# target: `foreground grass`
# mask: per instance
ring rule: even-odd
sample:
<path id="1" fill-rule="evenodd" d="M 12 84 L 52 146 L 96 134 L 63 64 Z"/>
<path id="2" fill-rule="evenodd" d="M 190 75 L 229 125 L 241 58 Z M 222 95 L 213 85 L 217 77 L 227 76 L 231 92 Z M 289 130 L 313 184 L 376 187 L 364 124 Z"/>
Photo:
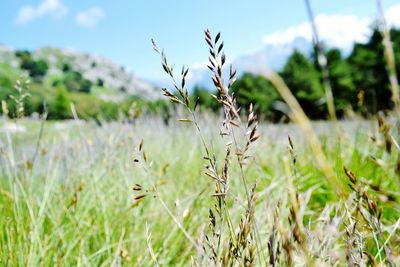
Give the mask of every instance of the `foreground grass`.
<path id="1" fill-rule="evenodd" d="M 135 124 L 113 123 L 98 126 L 94 124 L 46 123 L 37 159 L 33 162 L 40 127 L 39 122 L 21 121 L 16 123 L 26 126 L 27 131 L 22 133 L 0 132 L 1 155 L 0 160 L 0 265 L 9 266 L 152 266 L 157 264 L 166 266 L 209 265 L 208 258 L 198 250 L 205 246 L 204 237 L 210 224 L 209 211 L 214 205 L 214 183 L 204 172 L 203 147 L 190 124 L 171 123 L 168 127 L 156 119 L 142 119 Z M 254 213 L 260 241 L 254 265 L 265 265 L 270 262 L 271 250 L 267 247 L 276 232 L 287 233 L 288 238 L 293 239 L 295 230 L 289 221 L 291 202 L 287 167 L 295 153 L 296 165 L 292 167 L 294 188 L 298 194 L 299 211 L 305 232 L 307 249 L 317 265 L 346 265 L 350 262 L 377 264 L 400 264 L 399 190 L 400 180 L 396 171 L 398 151 L 395 146 L 389 154 L 385 149 L 384 138 L 378 131 L 375 121 L 339 122 L 339 132 L 329 123 L 314 123 L 325 153 L 339 179 L 347 185 L 350 181 L 343 171 L 344 167 L 378 187 L 375 191 L 364 185 L 365 189 L 383 212 L 381 216 L 382 227 L 381 234 L 375 229 L 371 230 L 363 218 L 352 213 L 357 206 L 358 197 L 349 187 L 345 198 L 338 198 L 318 168 L 311 152 L 295 125 L 264 125 L 260 126 L 261 138 L 251 152 L 254 157 L 244 169 L 248 185 L 257 182 Z M 232 166 L 228 204 L 233 225 L 238 225 L 243 213 L 245 200 L 238 167 Z M 200 122 L 206 141 L 214 150 L 217 159 L 224 160 L 225 142 L 219 135 L 219 127 L 216 118 L 203 117 Z M 304 251 L 294 245 L 290 247 L 294 264 L 305 264 Z M 288 150 L 287 135 L 292 137 L 295 152 Z M 284 240 L 280 238 L 275 246 L 286 249 Z M 281 250 L 278 263 L 285 265 L 284 254 Z M 197 248 L 189 241 L 188 236 L 198 244 Z M 142 138 L 144 142 L 139 152 Z"/>

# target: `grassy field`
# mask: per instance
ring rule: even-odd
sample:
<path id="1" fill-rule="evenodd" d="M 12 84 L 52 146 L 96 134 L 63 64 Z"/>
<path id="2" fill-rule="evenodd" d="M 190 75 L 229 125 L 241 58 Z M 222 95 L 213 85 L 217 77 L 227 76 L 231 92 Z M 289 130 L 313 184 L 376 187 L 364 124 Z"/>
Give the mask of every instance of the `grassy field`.
<path id="1" fill-rule="evenodd" d="M 223 197 L 217 194 L 218 184 L 208 174 L 206 154 L 202 140 L 191 123 L 171 121 L 168 127 L 157 118 L 143 118 L 133 124 L 117 122 L 98 125 L 88 122 L 45 122 L 39 144 L 40 121 L 21 120 L 16 121 L 2 120 L 0 130 L 0 266 L 205 266 L 222 265 L 243 266 L 316 265 L 400 265 L 400 243 L 398 147 L 393 141 L 398 136 L 395 126 L 385 133 L 375 120 L 367 121 L 359 120 L 334 123 L 318 122 L 313 124 L 323 151 L 338 180 L 337 188 L 332 187 L 299 128 L 294 124 L 278 125 L 263 124 L 258 127 L 260 137 L 247 151 L 246 165 L 241 168 L 233 151 L 226 156 L 227 138 L 220 136 L 219 117 L 202 115 L 198 120 L 204 142 L 215 157 L 217 168 L 223 176 L 227 158 L 229 162 L 229 185 Z M 240 131 L 236 131 L 236 142 L 242 142 Z M 218 212 L 222 197 L 224 202 L 224 212 Z M 387 151 L 389 133 L 392 138 L 391 149 Z M 341 186 L 345 191 L 338 195 L 334 192 Z M 13 122 L 21 128 L 14 132 Z M 247 199 L 251 198 L 251 213 Z M 287 142 L 290 134 L 292 143 Z"/>

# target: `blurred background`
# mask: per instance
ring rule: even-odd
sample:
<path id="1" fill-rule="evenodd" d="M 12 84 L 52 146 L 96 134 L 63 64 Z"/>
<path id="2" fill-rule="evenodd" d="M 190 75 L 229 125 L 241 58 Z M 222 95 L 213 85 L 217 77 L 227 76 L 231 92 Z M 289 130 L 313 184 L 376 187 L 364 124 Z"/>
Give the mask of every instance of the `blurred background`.
<path id="1" fill-rule="evenodd" d="M 136 118 L 144 114 L 157 114 L 167 118 L 171 110 L 161 95 L 161 87 L 172 87 L 168 77 L 163 72 L 159 57 L 152 49 L 151 38 L 155 39 L 160 48 L 165 48 L 170 64 L 175 66 L 179 75 L 182 64 L 190 68 L 186 85 L 194 99 L 199 99 L 201 109 L 218 112 L 218 105 L 209 93 L 216 91 L 210 78 L 211 74 L 207 67 L 208 49 L 204 39 L 204 30 L 208 28 L 214 33 L 221 32 L 228 63 L 233 64 L 238 71 L 238 79 L 232 88 L 236 95 L 239 105 L 246 106 L 253 102 L 261 118 L 268 121 L 286 121 L 288 110 L 273 86 L 259 73 L 272 69 L 280 73 L 311 119 L 326 119 L 327 115 L 323 76 L 323 72 L 317 58 L 316 44 L 305 2 L 301 1 L 210 1 L 134 1 L 124 0 L 112 1 L 17 0 L 1 2 L 0 7 L 0 100 L 6 102 L 12 117 L 15 104 L 9 96 L 19 94 L 13 87 L 19 79 L 30 95 L 26 101 L 26 115 L 34 117 L 47 110 L 51 119 L 70 119 L 73 115 L 69 104 L 73 103 L 80 118 L 86 119 L 109 120 L 125 117 Z M 383 17 L 375 1 L 345 0 L 335 1 L 315 1 L 310 2 L 320 41 L 320 50 L 325 58 L 337 116 L 365 116 L 392 109 L 391 92 L 382 42 L 383 22 L 387 22 L 396 62 L 400 62 L 400 4 L 394 0 L 386 0 L 382 2 Z M 400 69 L 398 63 L 396 70 L 399 77 Z M 28 85 L 22 81 L 30 80 Z"/>

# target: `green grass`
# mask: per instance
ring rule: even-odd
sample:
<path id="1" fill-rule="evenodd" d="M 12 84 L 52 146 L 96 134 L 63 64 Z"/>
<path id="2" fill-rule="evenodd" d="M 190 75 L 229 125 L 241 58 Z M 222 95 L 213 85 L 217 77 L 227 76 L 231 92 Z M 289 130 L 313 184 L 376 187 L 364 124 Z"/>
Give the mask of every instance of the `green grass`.
<path id="1" fill-rule="evenodd" d="M 0 266 L 109 266 L 113 264 L 125 266 L 151 266 L 156 265 L 150 254 L 150 246 L 159 265 L 166 266 L 186 266 L 196 262 L 205 266 L 210 265 L 206 257 L 202 258 L 163 207 L 160 198 L 191 237 L 200 243 L 209 223 L 209 209 L 215 205 L 214 182 L 204 174 L 203 148 L 194 128 L 188 123 L 172 123 L 167 127 L 159 119 L 143 118 L 133 125 L 117 122 L 105 124 L 101 127 L 89 122 L 83 124 L 46 122 L 37 161 L 31 166 L 41 123 L 27 120 L 17 122 L 28 130 L 23 133 L 10 133 L 8 141 L 6 132 L 0 132 Z M 296 125 L 260 125 L 261 138 L 251 151 L 254 157 L 244 169 L 248 185 L 257 181 L 256 193 L 255 218 L 262 247 L 256 266 L 264 265 L 263 255 L 268 258 L 268 242 L 272 230 L 274 209 L 279 209 L 279 219 L 289 234 L 291 230 L 288 220 L 290 203 L 287 177 L 285 173 L 285 158 L 290 161 L 287 138 L 288 133 L 293 139 L 297 161 L 296 170 L 298 174 L 294 181 L 299 195 L 300 211 L 307 236 L 307 246 L 317 265 L 347 265 L 345 224 L 349 223 L 344 211 L 344 205 L 351 206 L 355 194 L 348 190 L 349 195 L 344 199 L 338 199 L 318 168 L 310 150 Z M 400 264 L 398 247 L 400 230 L 394 226 L 399 218 L 399 176 L 395 172 L 398 150 L 394 149 L 392 155 L 385 152 L 384 147 L 371 141 L 367 134 L 373 134 L 382 141 L 373 121 L 340 122 L 340 137 L 334 134 L 333 125 L 323 122 L 314 124 L 328 159 L 340 180 L 347 184 L 349 180 L 342 171 L 344 165 L 358 176 L 379 185 L 396 197 L 395 201 L 377 201 L 383 210 L 382 220 L 384 241 L 394 232 L 387 244 L 392 248 L 391 260 Z M 237 165 L 233 164 L 230 176 L 230 190 L 227 204 L 236 230 L 244 210 L 245 196 Z M 212 147 L 220 165 L 225 156 L 225 140 L 218 135 L 219 127 L 215 117 L 203 116 L 200 122 L 206 141 Z M 363 248 L 380 261 L 373 238 L 360 220 L 359 234 L 364 243 Z M 294 263 L 304 263 L 301 252 L 294 247 Z M 142 138 L 147 160 L 146 165 L 138 148 Z M 381 166 L 372 161 L 370 155 L 382 160 L 385 165 Z M 142 185 L 143 191 L 131 190 L 136 184 Z M 135 203 L 134 198 L 146 194 L 142 201 Z M 382 262 L 387 257 L 381 252 Z M 152 184 L 157 188 L 155 193 Z"/>

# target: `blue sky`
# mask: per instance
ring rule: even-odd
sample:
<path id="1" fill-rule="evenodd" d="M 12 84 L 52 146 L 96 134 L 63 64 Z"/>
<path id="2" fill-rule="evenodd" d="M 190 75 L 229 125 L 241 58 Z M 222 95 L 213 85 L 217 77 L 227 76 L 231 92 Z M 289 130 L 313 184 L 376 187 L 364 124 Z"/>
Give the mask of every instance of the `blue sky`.
<path id="1" fill-rule="evenodd" d="M 0 43 L 20 49 L 33 49 L 45 46 L 50 46 L 76 49 L 81 51 L 94 53 L 110 58 L 126 67 L 139 76 L 149 79 L 157 79 L 162 73 L 158 57 L 152 50 L 150 39 L 155 38 L 160 46 L 166 49 L 171 61 L 179 65 L 185 64 L 192 65 L 207 60 L 207 49 L 204 42 L 203 29 L 208 28 L 215 32 L 221 31 L 226 44 L 226 52 L 229 57 L 234 58 L 246 53 L 262 48 L 266 42 L 281 40 L 281 32 L 289 35 L 302 29 L 296 26 L 308 21 L 303 1 L 287 0 L 276 1 L 258 0 L 194 0 L 190 1 L 172 0 L 149 0 L 145 1 L 125 0 L 87 0 L 83 1 L 73 0 L 2 0 L 0 4 Z M 373 19 L 377 13 L 375 0 L 336 0 L 332 1 L 314 0 L 312 3 L 315 14 L 350 16 L 356 19 L 350 20 L 351 26 L 364 18 Z M 399 0 L 384 0 L 385 10 L 397 4 Z"/>

